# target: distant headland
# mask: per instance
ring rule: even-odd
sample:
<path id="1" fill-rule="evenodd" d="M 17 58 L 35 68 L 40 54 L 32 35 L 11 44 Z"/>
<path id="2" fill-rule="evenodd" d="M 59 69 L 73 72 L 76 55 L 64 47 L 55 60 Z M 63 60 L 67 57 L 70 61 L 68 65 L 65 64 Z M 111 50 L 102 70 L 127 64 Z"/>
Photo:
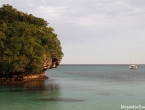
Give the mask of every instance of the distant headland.
<path id="1" fill-rule="evenodd" d="M 8 4 L 4 4 L 0 9 L 0 84 L 15 83 L 22 83 L 33 80 L 43 80 L 49 77 L 45 76 L 45 71 L 52 68 L 56 68 L 59 65 L 63 55 L 61 44 L 57 37 L 57 34 L 54 33 L 54 29 L 52 27 L 48 27 L 48 23 L 44 19 L 35 17 L 31 14 L 29 14 L 19 11 Z"/>

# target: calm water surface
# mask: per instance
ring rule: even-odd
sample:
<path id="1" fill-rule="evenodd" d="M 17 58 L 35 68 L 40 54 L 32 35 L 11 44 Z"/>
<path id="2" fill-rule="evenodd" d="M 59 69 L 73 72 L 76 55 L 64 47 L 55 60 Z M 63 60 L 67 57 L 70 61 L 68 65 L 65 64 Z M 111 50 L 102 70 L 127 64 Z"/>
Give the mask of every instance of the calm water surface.
<path id="1" fill-rule="evenodd" d="M 139 69 L 132 70 L 127 67 L 130 65 L 61 65 L 56 69 L 52 69 L 46 72 L 46 75 L 49 76 L 49 79 L 45 81 L 38 81 L 30 82 L 25 84 L 13 85 L 0 85 L 0 110 L 121 110 L 121 107 L 121 105 L 129 106 L 130 105 L 136 105 L 136 106 L 140 105 L 145 106 L 145 100 L 144 96 L 145 92 L 145 65 L 137 65 Z M 128 110 L 126 109 L 122 109 L 123 110 Z"/>

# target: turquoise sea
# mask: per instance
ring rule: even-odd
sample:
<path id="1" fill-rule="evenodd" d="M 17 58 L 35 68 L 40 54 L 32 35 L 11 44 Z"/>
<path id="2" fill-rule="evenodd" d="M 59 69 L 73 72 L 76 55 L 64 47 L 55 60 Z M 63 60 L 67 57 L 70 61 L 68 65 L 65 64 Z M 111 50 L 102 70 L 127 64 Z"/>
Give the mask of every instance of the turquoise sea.
<path id="1" fill-rule="evenodd" d="M 46 71 L 46 75 L 49 76 L 49 79 L 42 81 L 35 81 L 24 84 L 10 85 L 0 85 L 0 110 L 126 110 L 125 106 L 133 106 L 139 107 L 136 110 L 145 110 L 145 108 L 139 108 L 140 107 L 145 105 L 145 65 L 136 65 L 139 67 L 135 70 L 128 69 L 129 65 L 65 65 L 61 65 L 56 68 L 58 69 L 53 69 Z M 129 110 L 134 110 L 131 107 Z"/>

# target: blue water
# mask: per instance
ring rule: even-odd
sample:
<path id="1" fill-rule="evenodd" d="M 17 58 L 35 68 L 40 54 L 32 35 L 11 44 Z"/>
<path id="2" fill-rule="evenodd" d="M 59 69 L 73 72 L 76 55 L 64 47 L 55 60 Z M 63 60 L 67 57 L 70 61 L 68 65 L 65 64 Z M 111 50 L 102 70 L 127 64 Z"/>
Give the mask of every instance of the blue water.
<path id="1" fill-rule="evenodd" d="M 121 110 L 121 107 L 121 105 L 127 105 L 125 106 L 134 105 L 140 105 L 145 106 L 145 100 L 144 96 L 145 92 L 145 65 L 137 65 L 139 69 L 132 70 L 127 67 L 130 65 L 61 65 L 56 69 L 47 70 L 46 74 L 50 78 L 45 81 L 35 81 L 24 84 L 10 85 L 0 85 L 0 110 Z M 122 109 L 123 110 L 128 110 L 126 109 Z"/>

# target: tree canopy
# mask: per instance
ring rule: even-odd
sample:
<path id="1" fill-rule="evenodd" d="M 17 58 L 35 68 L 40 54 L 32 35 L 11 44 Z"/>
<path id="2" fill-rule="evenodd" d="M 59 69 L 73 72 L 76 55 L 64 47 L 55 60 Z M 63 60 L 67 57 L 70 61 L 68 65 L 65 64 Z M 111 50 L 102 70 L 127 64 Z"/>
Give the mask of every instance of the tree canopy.
<path id="1" fill-rule="evenodd" d="M 0 74 L 8 74 L 17 72 L 21 72 L 28 71 L 34 73 L 38 73 L 42 71 L 44 58 L 44 54 L 50 54 L 52 59 L 54 58 L 58 59 L 62 59 L 63 55 L 63 54 L 60 42 L 57 37 L 57 34 L 54 33 L 54 29 L 51 27 L 47 27 L 48 23 L 44 19 L 36 17 L 31 14 L 29 14 L 19 11 L 11 6 L 12 5 L 4 4 L 0 9 Z"/>

